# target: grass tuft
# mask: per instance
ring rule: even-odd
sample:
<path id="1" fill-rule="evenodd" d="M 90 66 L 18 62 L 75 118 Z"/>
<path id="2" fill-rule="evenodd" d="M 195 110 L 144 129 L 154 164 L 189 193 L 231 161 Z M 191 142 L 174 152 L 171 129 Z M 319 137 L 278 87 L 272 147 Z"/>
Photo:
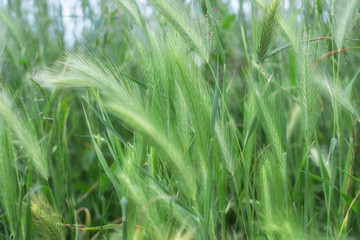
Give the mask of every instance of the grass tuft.
<path id="1" fill-rule="evenodd" d="M 0 4 L 0 161 L 0 239 L 263 239 L 355 239 L 360 235 L 358 193 L 359 109 L 358 31 L 354 26 L 359 12 L 359 1 L 285 1 L 243 0 L 237 13 L 229 2 L 160 0 L 138 1 L 123 0 L 105 1 L 75 1 L 72 13 L 66 13 L 63 4 L 52 1 L 32 1 L 16 0 Z M 74 44 L 69 39 L 69 21 L 75 25 Z"/>

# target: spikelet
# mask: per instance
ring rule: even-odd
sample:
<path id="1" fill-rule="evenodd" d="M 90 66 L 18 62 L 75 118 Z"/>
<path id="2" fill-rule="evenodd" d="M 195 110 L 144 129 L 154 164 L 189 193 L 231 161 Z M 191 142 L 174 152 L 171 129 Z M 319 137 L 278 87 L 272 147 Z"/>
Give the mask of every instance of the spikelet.
<path id="1" fill-rule="evenodd" d="M 186 10 L 185 6 L 181 5 L 179 1 L 171 0 L 151 0 L 150 2 L 154 7 L 173 27 L 181 36 L 188 45 L 194 50 L 207 62 L 209 61 L 209 48 L 207 43 L 205 39 L 201 33 L 200 29 L 191 18 Z"/>
<path id="2" fill-rule="evenodd" d="M 267 14 L 262 23 L 260 41 L 259 40 L 258 53 L 258 59 L 259 63 L 262 63 L 267 57 L 272 45 L 276 39 L 278 33 L 277 29 L 278 23 L 278 12 L 280 0 L 274 0 Z"/>
<path id="3" fill-rule="evenodd" d="M 21 146 L 32 160 L 34 167 L 41 176 L 47 179 L 48 175 L 48 166 L 47 159 L 42 148 L 41 147 L 37 138 L 36 137 L 36 133 L 33 126 L 30 121 L 24 119 L 21 114 L 14 111 L 16 108 L 12 100 L 6 90 L 2 89 L 0 96 L 0 119 L 4 121 L 7 125 L 11 131 L 15 138 L 19 140 Z"/>
<path id="4" fill-rule="evenodd" d="M 61 222 L 61 218 L 56 212 L 49 204 L 45 196 L 41 193 L 33 193 L 31 196 L 31 205 L 32 219 L 33 223 L 36 228 L 35 230 L 37 235 L 42 239 L 57 240 L 65 239 L 65 232 Z"/>
<path id="5" fill-rule="evenodd" d="M 335 1 L 336 6 L 335 7 L 335 17 L 334 36 L 336 45 L 338 49 L 341 49 L 344 43 L 344 40 L 346 36 L 350 31 L 349 31 L 356 21 L 356 12 L 360 4 L 360 0 L 339 0 Z"/>

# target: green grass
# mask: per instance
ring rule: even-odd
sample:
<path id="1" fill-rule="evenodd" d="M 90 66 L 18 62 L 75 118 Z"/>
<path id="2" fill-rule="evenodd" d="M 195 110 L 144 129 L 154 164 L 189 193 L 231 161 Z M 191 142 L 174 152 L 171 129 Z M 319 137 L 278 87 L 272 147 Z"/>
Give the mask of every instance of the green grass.
<path id="1" fill-rule="evenodd" d="M 46 1 L 33 1 L 33 8 L 27 8 L 28 0 L 0 4 L 0 239 L 357 239 L 360 233 L 359 188 L 359 83 L 359 1 L 288 1 L 239 0 L 241 6 L 251 6 L 250 13 L 241 8 L 234 14 L 223 1 L 209 0 L 202 1 L 148 0 L 152 13 L 144 16 L 144 5 L 129 0 L 99 1 L 96 12 L 90 1 L 78 1 L 82 15 L 63 16 L 61 8 Z M 91 27 L 82 29 L 82 38 L 76 39 L 74 46 L 66 47 L 64 18 L 87 20 Z M 35 16 L 29 25 L 29 15 Z"/>

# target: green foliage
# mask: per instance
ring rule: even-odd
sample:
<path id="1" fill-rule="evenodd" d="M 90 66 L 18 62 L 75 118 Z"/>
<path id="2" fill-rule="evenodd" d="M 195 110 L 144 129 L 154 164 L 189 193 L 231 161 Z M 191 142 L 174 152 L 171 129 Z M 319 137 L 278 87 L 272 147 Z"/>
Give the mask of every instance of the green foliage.
<path id="1" fill-rule="evenodd" d="M 72 15 L 65 16 L 60 5 L 44 1 L 32 1 L 32 8 L 27 7 L 30 1 L 8 1 L 0 9 L 0 239 L 271 239 L 354 239 L 360 234 L 358 146 L 359 99 L 358 32 L 355 25 L 359 11 L 358 1 L 261 1 L 241 1 L 241 8 L 235 13 L 225 1 L 195 1 L 151 0 L 147 2 L 127 0 L 97 1 L 81 0 Z M 87 23 L 71 47 L 65 37 L 68 22 Z"/>
<path id="2" fill-rule="evenodd" d="M 7 216 L 9 223 L 10 231 L 15 232 L 19 219 L 17 209 L 18 189 L 17 184 L 15 163 L 13 160 L 13 152 L 11 141 L 6 132 L 5 127 L 1 121 L 0 130 L 0 139 L 1 143 L 0 152 L 0 176 L 1 200 L 1 204 Z"/>

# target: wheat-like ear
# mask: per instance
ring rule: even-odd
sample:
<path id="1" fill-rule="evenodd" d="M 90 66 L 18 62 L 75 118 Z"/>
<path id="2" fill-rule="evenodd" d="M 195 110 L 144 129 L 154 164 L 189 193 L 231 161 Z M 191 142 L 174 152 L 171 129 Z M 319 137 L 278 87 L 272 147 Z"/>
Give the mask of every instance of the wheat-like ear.
<path id="1" fill-rule="evenodd" d="M 281 174 L 281 169 L 276 158 L 271 151 L 265 152 L 261 159 L 261 163 L 259 167 L 259 174 L 258 187 L 260 195 L 260 202 L 261 204 L 260 209 L 261 213 L 260 215 L 263 220 L 264 225 L 263 227 L 267 234 L 268 239 L 276 239 L 273 229 L 269 230 L 269 226 L 273 225 L 278 227 L 275 221 L 280 213 L 283 206 L 283 201 L 281 201 L 283 194 L 282 188 L 277 187 L 283 185 Z"/>
<path id="2" fill-rule="evenodd" d="M 209 48 L 205 38 L 196 24 L 199 21 L 194 21 L 186 10 L 186 7 L 180 1 L 172 0 L 150 0 L 150 2 L 154 7 L 157 11 L 160 14 L 166 19 L 181 36 L 188 45 L 188 46 L 194 50 L 208 63 L 209 57 Z"/>
<path id="3" fill-rule="evenodd" d="M 190 169 L 186 166 L 185 159 L 183 159 L 183 155 L 177 144 L 176 144 L 163 133 L 161 129 L 158 128 L 147 114 L 143 113 L 136 112 L 131 109 L 121 106 L 113 99 L 108 102 L 108 107 L 113 113 L 130 126 L 145 137 L 159 152 L 166 160 L 169 165 L 170 169 L 174 169 L 173 170 L 174 175 L 181 180 L 182 190 L 191 195 L 189 196 L 195 197 L 194 187 L 192 187 L 195 183 L 194 177 L 189 171 Z"/>
<path id="4" fill-rule="evenodd" d="M 138 5 L 137 5 L 135 0 L 114 0 L 115 3 L 126 9 L 135 20 L 138 25 L 140 26 L 141 24 L 141 22 L 139 14 L 140 13 L 139 10 Z"/>
<path id="5" fill-rule="evenodd" d="M 335 98 L 338 103 L 339 103 L 356 118 L 357 121 L 360 121 L 360 113 L 351 93 L 346 91 L 340 85 L 336 85 L 327 77 L 329 76 L 322 75 L 318 75 L 315 82 L 316 86 L 322 94 L 324 94 L 329 100 L 333 98 Z"/>
<path id="6" fill-rule="evenodd" d="M 78 53 L 68 53 L 65 61 L 59 61 L 54 70 L 47 70 L 39 72 L 37 80 L 44 85 L 52 85 L 59 88 L 90 87 L 94 87 L 98 89 L 102 95 L 106 97 L 108 101 L 106 105 L 108 109 L 148 140 L 162 155 L 168 163 L 170 168 L 174 170 L 174 174 L 181 179 L 181 185 L 184 191 L 188 193 L 192 196 L 195 196 L 194 180 L 195 176 L 191 175 L 185 161 L 182 158 L 182 154 L 178 143 L 168 138 L 163 129 L 159 127 L 155 119 L 147 111 L 143 96 L 141 94 L 136 84 L 127 79 L 122 76 L 117 75 L 116 70 L 110 62 L 106 65 L 100 60 L 92 56 L 84 56 Z"/>
<path id="7" fill-rule="evenodd" d="M 258 187 L 260 204 L 259 209 L 259 216 L 263 222 L 261 227 L 265 233 L 268 239 L 281 239 L 285 240 L 290 239 L 306 239 L 304 234 L 295 219 L 291 210 L 286 208 L 286 200 L 283 196 L 287 193 L 279 186 L 284 186 L 283 171 L 281 164 L 276 158 L 270 147 L 261 157 L 258 172 L 259 179 L 257 181 L 257 185 Z"/>
<path id="8" fill-rule="evenodd" d="M 274 101 L 269 95 L 269 91 L 259 86 L 261 85 L 255 82 L 250 79 L 246 78 L 248 88 L 252 92 L 254 99 L 256 102 L 257 113 L 256 113 L 260 123 L 266 135 L 268 141 L 271 145 L 273 149 L 273 152 L 278 160 L 281 161 L 283 154 L 285 150 L 284 145 L 284 139 L 282 138 L 280 121 L 277 107 Z"/>
<path id="9" fill-rule="evenodd" d="M 338 0 L 334 2 L 336 6 L 335 9 L 335 15 L 334 36 L 336 45 L 338 49 L 341 49 L 343 45 L 345 37 L 351 32 L 350 29 L 355 23 L 357 19 L 356 17 L 356 13 L 358 9 L 360 4 L 360 0 Z"/>
<path id="10" fill-rule="evenodd" d="M 307 146 L 309 146 L 313 140 L 314 132 L 319 119 L 319 115 L 317 99 L 318 89 L 316 85 L 318 75 L 315 72 L 312 65 L 312 61 L 309 55 L 311 51 L 310 44 L 309 42 L 301 42 L 297 39 L 307 39 L 309 35 L 305 34 L 298 33 L 285 22 L 284 19 L 280 19 L 279 22 L 290 41 L 294 51 L 295 55 L 295 59 L 297 67 L 296 70 L 296 74 L 298 82 L 298 93 L 299 103 L 301 107 L 304 131 L 304 135 L 305 141 Z M 298 31 L 302 31 L 302 29 Z"/>
<path id="11" fill-rule="evenodd" d="M 20 48 L 22 48 L 23 51 L 27 51 L 26 50 L 24 46 L 23 38 L 20 31 L 18 30 L 21 29 L 16 26 L 19 25 L 18 19 L 16 19 L 12 18 L 10 14 L 6 11 L 2 9 L 0 9 L 0 24 L 7 27 L 7 31 L 8 33 L 13 35 L 15 40 Z M 0 47 L 5 47 L 6 40 L 1 44 L 2 46 Z M 5 32 L 0 33 L 5 35 Z"/>
<path id="12" fill-rule="evenodd" d="M 275 42 L 278 32 L 277 28 L 278 24 L 279 5 L 280 1 L 278 0 L 274 0 L 262 23 L 261 28 L 261 32 L 259 44 L 257 54 L 258 52 L 258 60 L 261 64 L 266 59 L 270 49 L 271 49 L 272 44 Z"/>
<path id="13" fill-rule="evenodd" d="M 79 51 L 69 52 L 71 51 L 65 53 L 64 57 L 58 61 L 56 63 L 52 68 L 48 68 L 41 71 L 36 75 L 36 81 L 44 87 L 69 88 L 94 87 L 99 89 L 104 95 L 118 97 L 125 99 L 127 98 L 127 93 L 124 89 L 130 79 L 117 74 L 117 69 L 115 65 L 110 62 L 108 66 L 106 66 L 96 58 L 90 54 L 86 56 Z"/>
<path id="14" fill-rule="evenodd" d="M 24 118 L 22 114 L 13 110 L 16 109 L 13 99 L 12 100 L 10 96 L 5 89 L 2 89 L 0 96 L 0 120 L 6 123 L 9 128 L 16 139 L 18 139 L 21 147 L 23 147 L 28 156 L 32 159 L 33 166 L 38 172 L 41 176 L 47 179 L 48 175 L 48 166 L 47 159 L 42 148 L 39 143 L 38 139 L 36 137 L 36 133 L 35 128 L 29 120 Z"/>
<path id="15" fill-rule="evenodd" d="M 39 238 L 43 239 L 56 240 L 60 240 L 65 239 L 65 231 L 63 225 L 62 227 L 61 218 L 57 212 L 50 205 L 47 200 L 43 193 L 39 192 L 38 193 L 34 193 L 30 196 L 31 200 L 32 221 L 35 227 L 35 231 Z"/>
<path id="16" fill-rule="evenodd" d="M 299 101 L 301 106 L 304 128 L 304 133 L 306 146 L 309 147 L 313 139 L 315 128 L 317 124 L 319 116 L 318 106 L 317 101 L 317 94 L 318 94 L 315 82 L 316 82 L 316 76 L 313 71 L 311 60 L 309 58 L 308 54 L 310 51 L 309 44 L 305 43 L 301 45 L 300 44 L 298 49 L 296 58 L 298 67 L 297 70 L 297 74 L 299 81 Z"/>

